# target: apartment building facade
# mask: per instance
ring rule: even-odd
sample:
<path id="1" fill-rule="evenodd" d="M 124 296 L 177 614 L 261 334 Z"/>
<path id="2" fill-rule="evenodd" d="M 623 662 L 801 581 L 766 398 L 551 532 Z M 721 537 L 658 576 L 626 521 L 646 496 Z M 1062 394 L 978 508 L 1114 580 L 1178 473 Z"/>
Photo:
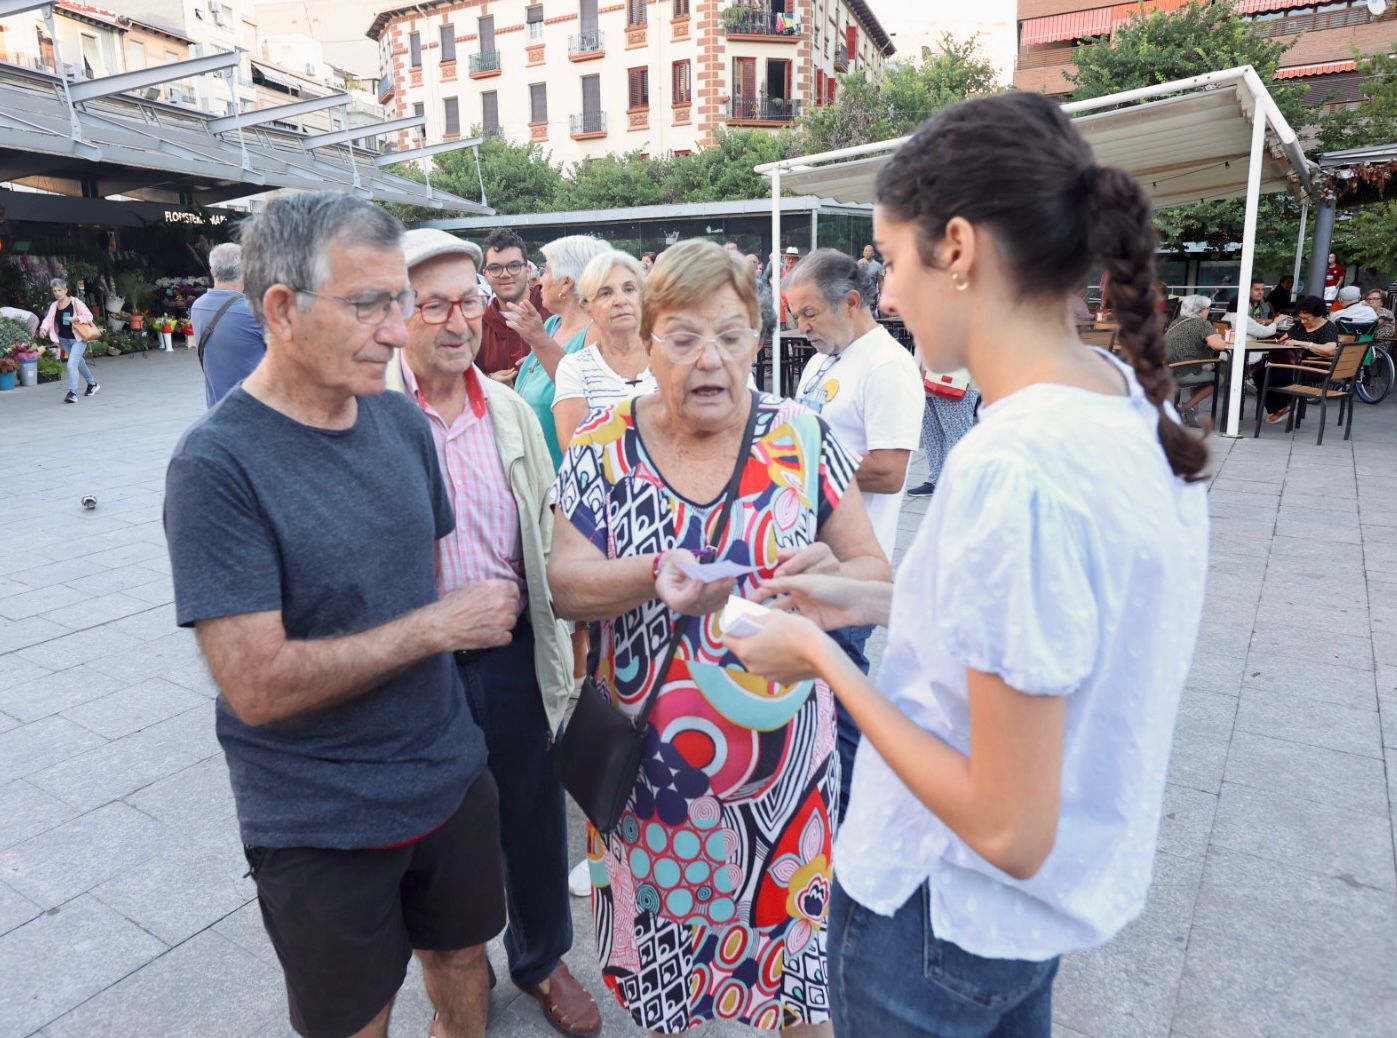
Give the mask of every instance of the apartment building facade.
<path id="1" fill-rule="evenodd" d="M 1354 49 L 1361 54 L 1390 53 L 1397 49 L 1397 5 L 1389 0 L 1211 0 L 1232 7 L 1237 17 L 1253 21 L 1266 36 L 1294 44 L 1284 57 L 1275 79 L 1301 82 L 1310 87 L 1304 102 L 1313 105 L 1346 105 L 1362 99 L 1362 78 L 1355 70 Z M 1019 89 L 1045 92 L 1053 96 L 1069 93 L 1073 87 L 1064 74 L 1075 70 L 1074 48 L 1104 42 L 1136 13 L 1185 7 L 1187 0 L 1146 0 L 1105 6 L 1085 0 L 1017 0 L 1018 46 L 1014 83 Z"/>
<path id="2" fill-rule="evenodd" d="M 895 48 L 865 0 L 439 0 L 383 11 L 372 23 L 368 35 L 379 44 L 383 68 L 379 96 L 394 116 L 425 115 L 425 135 L 401 134 L 398 149 L 453 140 L 480 126 L 486 134 L 541 143 L 557 161 L 571 162 L 606 153 L 682 154 L 709 144 L 722 127 L 777 128 L 794 124 L 807 106 L 830 103 L 837 96 L 836 72 L 879 69 Z"/>

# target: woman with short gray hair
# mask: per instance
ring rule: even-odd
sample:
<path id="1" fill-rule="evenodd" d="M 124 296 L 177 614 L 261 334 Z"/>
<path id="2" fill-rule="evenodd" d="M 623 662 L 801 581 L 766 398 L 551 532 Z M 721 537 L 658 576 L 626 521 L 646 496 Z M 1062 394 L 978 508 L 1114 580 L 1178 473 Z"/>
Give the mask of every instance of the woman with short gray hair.
<path id="1" fill-rule="evenodd" d="M 552 411 L 555 394 L 556 371 L 563 357 L 597 341 L 591 318 L 581 305 L 577 289 L 584 269 L 593 258 L 609 250 L 609 242 L 589 235 L 572 235 L 550 241 L 540 250 L 546 262 L 541 283 L 542 303 L 552 315 L 543 324 L 544 337 L 529 339 L 531 353 L 522 363 L 514 384 L 515 391 L 527 401 L 539 419 L 555 470 L 561 465 L 562 455 Z M 516 319 L 511 315 L 505 318 L 513 326 Z"/>
<path id="2" fill-rule="evenodd" d="M 1185 361 L 1215 360 L 1219 352 L 1227 348 L 1225 341 L 1207 318 L 1213 302 L 1207 295 L 1186 295 L 1181 299 L 1180 315 L 1164 334 L 1169 364 Z M 1194 388 L 1181 409 L 1181 416 L 1186 426 L 1198 427 L 1198 407 L 1213 391 L 1212 364 L 1199 364 L 1174 370 L 1177 385 Z"/>
<path id="3" fill-rule="evenodd" d="M 56 277 L 49 280 L 54 299 L 39 329 L 39 335 L 47 335 L 67 356 L 67 374 L 68 390 L 63 403 L 76 403 L 79 376 L 87 382 L 85 395 L 89 397 L 101 390 L 85 361 L 87 342 L 77 335 L 75 324 L 93 324 L 93 314 L 80 298 L 70 295 L 68 281 L 64 278 Z"/>

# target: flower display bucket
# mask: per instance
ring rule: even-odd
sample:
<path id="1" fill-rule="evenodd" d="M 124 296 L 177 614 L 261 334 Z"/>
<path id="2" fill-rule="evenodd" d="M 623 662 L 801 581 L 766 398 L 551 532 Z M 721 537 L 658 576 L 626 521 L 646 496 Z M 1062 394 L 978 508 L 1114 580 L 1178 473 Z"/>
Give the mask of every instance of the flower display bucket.
<path id="1" fill-rule="evenodd" d="M 162 351 L 173 351 L 173 346 L 172 341 L 173 333 L 162 331 L 159 333 L 161 348 Z"/>
<path id="2" fill-rule="evenodd" d="M 16 372 L 4 372 L 0 374 L 0 391 L 14 390 L 16 384 Z"/>
<path id="3" fill-rule="evenodd" d="M 38 385 L 37 359 L 35 360 L 22 360 L 18 362 L 19 369 L 20 385 L 27 387 L 32 387 Z"/>

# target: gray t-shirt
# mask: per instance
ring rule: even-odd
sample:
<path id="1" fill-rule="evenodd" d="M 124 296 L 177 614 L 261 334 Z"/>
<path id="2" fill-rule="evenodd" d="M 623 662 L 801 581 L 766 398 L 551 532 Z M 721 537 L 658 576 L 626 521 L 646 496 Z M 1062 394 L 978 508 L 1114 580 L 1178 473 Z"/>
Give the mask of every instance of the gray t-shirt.
<path id="1" fill-rule="evenodd" d="M 436 599 L 434 543 L 454 530 L 454 519 L 428 424 L 410 400 L 399 394 L 359 398 L 356 424 L 344 431 L 305 427 L 238 388 L 184 434 L 168 466 L 164 520 L 173 568 L 177 622 L 186 628 L 201 620 L 260 611 L 280 611 L 289 640 L 315 640 L 347 635 L 382 625 Z M 484 738 L 469 714 L 454 660 L 446 652 L 426 658 L 373 691 L 324 712 L 271 726 L 244 725 L 221 696 L 216 707 L 216 730 L 227 757 L 244 844 L 277 847 L 365 848 L 394 844 L 420 836 L 450 817 L 485 764 Z"/>

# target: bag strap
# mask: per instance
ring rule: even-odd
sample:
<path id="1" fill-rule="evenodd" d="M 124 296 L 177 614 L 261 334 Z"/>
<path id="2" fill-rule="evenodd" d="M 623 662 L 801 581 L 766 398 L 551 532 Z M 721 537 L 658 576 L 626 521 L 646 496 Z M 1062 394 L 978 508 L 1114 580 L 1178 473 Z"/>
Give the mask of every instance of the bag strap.
<path id="1" fill-rule="evenodd" d="M 197 345 L 197 355 L 202 371 L 206 345 L 215 327 L 227 311 L 241 298 L 241 294 L 235 294 L 224 302 L 216 312 L 200 336 Z"/>
<path id="2" fill-rule="evenodd" d="M 750 406 L 748 419 L 733 471 L 724 492 L 721 510 L 710 541 L 710 546 L 720 543 L 725 535 L 750 453 L 758 417 L 759 393 L 749 389 Z M 683 622 L 682 617 L 675 622 L 668 650 L 651 689 L 634 723 L 636 730 L 642 730 L 647 723 L 667 674 L 680 647 L 680 628 Z"/>

